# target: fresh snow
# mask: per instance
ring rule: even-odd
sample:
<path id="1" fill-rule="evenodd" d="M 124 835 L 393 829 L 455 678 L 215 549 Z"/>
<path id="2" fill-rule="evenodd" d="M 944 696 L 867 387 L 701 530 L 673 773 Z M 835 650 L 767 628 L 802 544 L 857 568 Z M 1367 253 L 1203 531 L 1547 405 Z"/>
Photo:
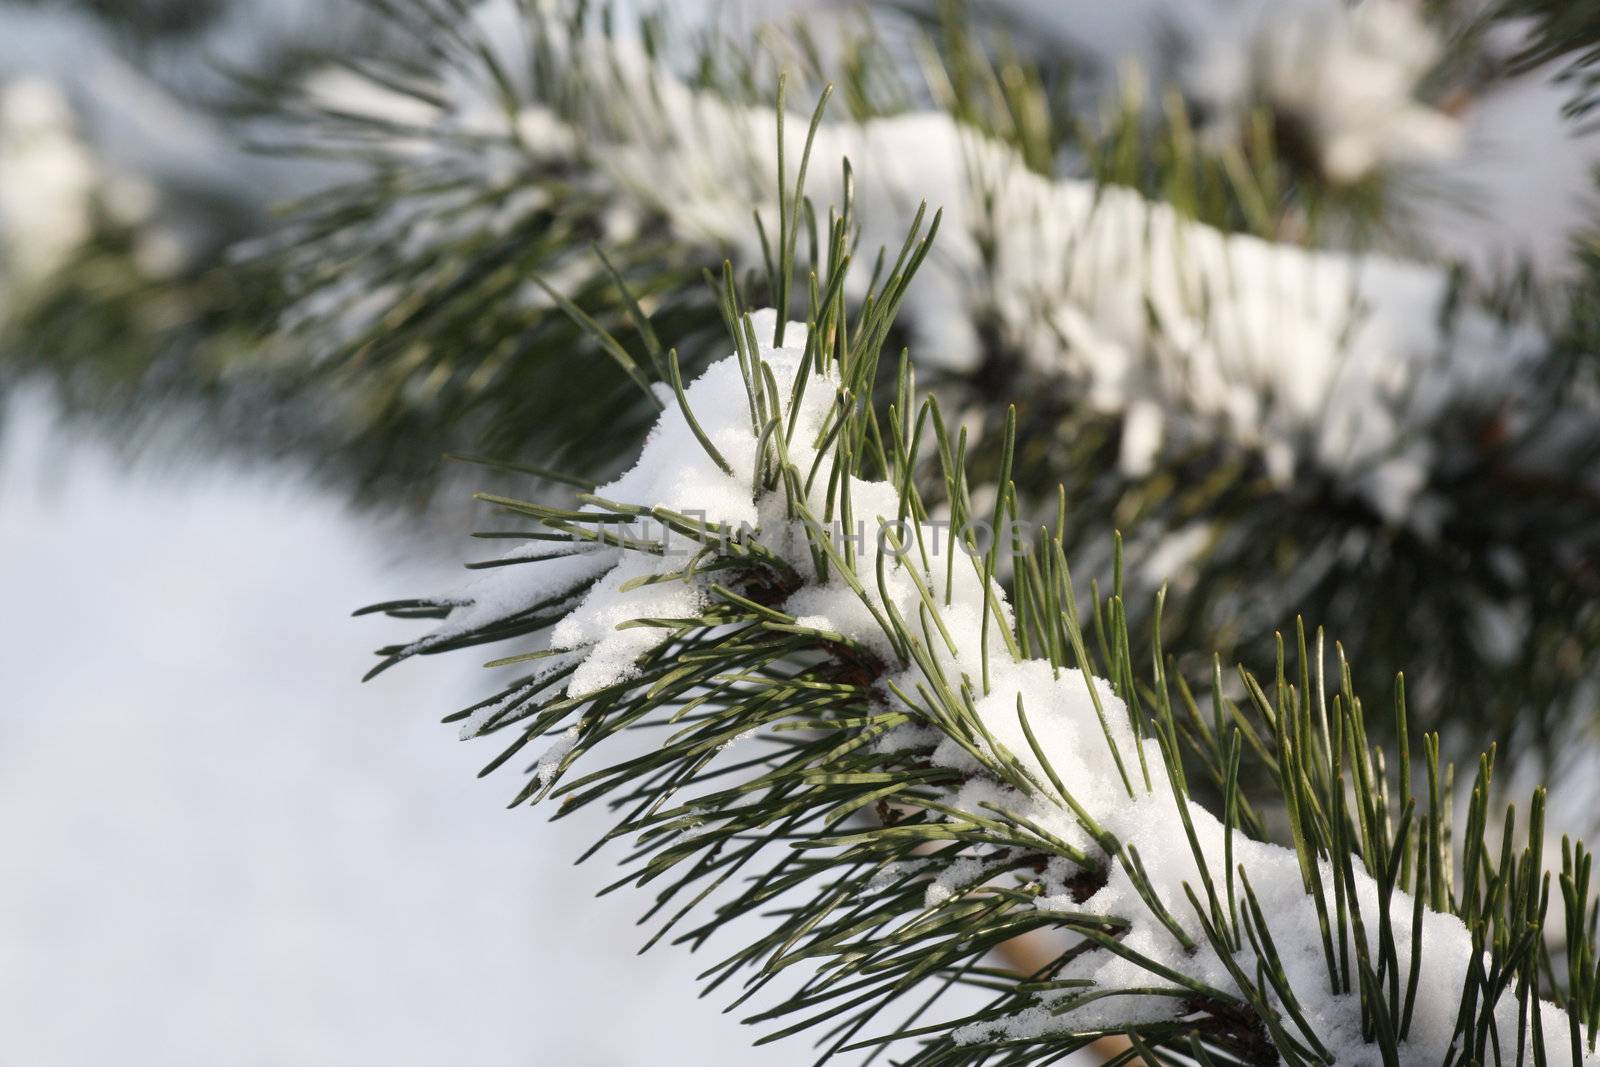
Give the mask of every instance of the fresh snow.
<path id="1" fill-rule="evenodd" d="M 682 570 L 694 554 L 687 536 L 670 533 L 657 519 L 642 518 L 605 525 L 607 534 L 666 545 L 667 551 L 657 554 L 604 548 L 558 557 L 557 566 L 520 564 L 490 569 L 460 593 L 441 599 L 440 604 L 460 603 L 441 626 L 412 646 L 416 652 L 487 623 L 509 617 L 535 604 L 569 595 L 592 580 L 581 600 L 550 633 L 551 648 L 584 651 L 583 663 L 568 681 L 567 690 L 574 695 L 597 690 L 626 679 L 640 657 L 660 642 L 659 630 L 617 627 L 632 619 L 694 617 L 706 606 L 708 582 L 679 580 L 641 583 L 642 579 Z M 688 405 L 734 473 L 726 474 L 700 445 L 674 396 L 667 399 L 665 410 L 645 442 L 638 463 L 614 481 L 595 490 L 594 497 L 621 503 L 648 501 L 649 505 L 725 524 L 732 530 L 755 526 L 760 517 L 752 489 L 756 474 L 756 441 L 750 429 L 746 391 L 736 359 L 715 364 L 685 389 Z M 783 349 L 770 346 L 777 318 L 768 311 L 755 317 L 763 356 L 773 368 L 781 389 L 789 389 L 804 352 L 805 325 L 789 324 Z M 805 401 L 813 434 L 832 395 L 821 387 Z M 605 507 L 593 503 L 582 510 L 604 514 Z M 799 446 L 804 428 L 795 435 Z"/>
<path id="2" fill-rule="evenodd" d="M 1045 879 L 1055 889 L 1036 905 L 1121 918 L 1133 923 L 1122 941 L 1166 967 L 1224 993 L 1238 992 L 1228 972 L 1201 935 L 1181 886 L 1202 884 L 1156 741 L 1135 738 L 1127 709 L 1104 680 L 1035 660 L 1014 661 L 992 636 L 986 690 L 978 694 L 975 708 L 989 734 L 1043 785 L 1027 794 L 987 776 L 972 752 L 947 737 L 931 749 L 932 761 L 972 775 L 946 802 L 980 816 L 992 806 L 1016 812 L 1092 856 L 1100 847 L 1062 801 L 1048 795 L 1050 777 L 1024 736 L 1017 710 L 1023 707 L 1045 757 L 1079 803 L 1131 852 L 1137 850 L 1158 896 L 1200 947 L 1190 954 L 1144 903 L 1125 869 L 1113 861 L 1106 885 L 1084 903 L 1074 902 L 1067 890 L 1070 863 L 1053 864 Z M 716 363 L 686 391 L 690 406 L 736 474 L 723 474 L 693 437 L 675 403 L 668 405 L 632 470 L 597 495 L 622 504 L 703 512 L 710 521 L 739 526 L 759 517 L 756 539 L 805 574 L 812 572 L 803 531 L 784 519 L 782 500 L 753 498 L 757 440 L 750 423 L 737 359 Z M 1291 980 L 1316 1033 L 1345 1064 L 1379 1063 L 1376 1051 L 1361 1040 L 1358 998 L 1329 995 L 1317 918 L 1292 850 L 1234 837 L 1235 861 L 1245 866 Z M 616 628 L 621 622 L 697 608 L 709 599 L 699 578 L 622 590 L 624 582 L 675 567 L 668 558 L 635 551 L 604 578 L 556 629 L 551 644 L 588 657 L 568 692 L 577 694 L 626 680 L 637 658 L 659 642 L 662 630 Z M 1458 918 L 1425 912 L 1419 998 L 1403 1063 L 1442 1063 L 1455 1019 L 1454 991 L 1460 988 L 1471 952 L 1470 936 Z M 985 586 L 980 562 L 961 556 L 947 585 L 942 561 L 919 574 L 938 600 L 954 648 L 933 636 L 928 652 L 949 684 L 979 686 Z M 865 598 L 838 579 L 805 585 L 782 605 L 783 610 L 877 651 L 886 663 L 898 662 L 867 605 L 881 607 L 873 549 L 855 562 Z M 1171 997 L 1111 997 L 1056 1015 L 1050 1001 L 1067 993 L 1045 993 L 1035 1009 L 993 1023 L 975 1024 L 958 1036 L 970 1041 L 996 1035 L 1014 1038 L 1168 1018 L 1181 1002 Z M 1098 987 L 1163 986 L 1169 983 L 1117 955 L 1090 952 L 1072 963 L 1060 977 L 1088 979 Z M 806 391 L 791 454 L 801 470 L 807 469 L 833 394 L 830 381 L 813 381 Z M 762 352 L 785 399 L 799 365 L 800 347 L 770 347 L 776 316 L 765 311 L 753 317 Z M 888 484 L 851 480 L 851 499 L 870 530 L 897 515 L 897 495 Z M 915 552 L 886 566 L 887 597 L 903 618 L 917 619 L 922 600 L 907 566 L 923 567 Z M 1224 882 L 1222 825 L 1208 811 L 1187 803 L 1207 869 L 1219 886 Z M 926 887 L 930 907 L 982 878 L 979 856 L 955 864 Z M 1565 1017 L 1548 1005 L 1541 1007 L 1552 1063 L 1567 1062 Z M 1397 893 L 1392 906 L 1402 974 L 1409 968 L 1410 898 Z M 880 696 L 891 701 L 889 681 L 909 695 L 931 681 L 915 666 L 887 679 Z M 1497 1008 L 1508 1055 L 1515 1055 L 1516 1003 L 1509 994 Z M 1378 908 L 1375 882 L 1362 873 L 1356 894 L 1371 931 Z M 894 749 L 929 745 L 926 731 L 899 730 L 878 743 Z M 807 506 L 822 515 L 824 488 L 818 486 Z M 929 525 L 922 533 L 931 546 L 942 531 Z M 1009 621 L 1003 591 L 991 590 Z M 1247 974 L 1255 972 L 1246 947 L 1242 953 Z"/>

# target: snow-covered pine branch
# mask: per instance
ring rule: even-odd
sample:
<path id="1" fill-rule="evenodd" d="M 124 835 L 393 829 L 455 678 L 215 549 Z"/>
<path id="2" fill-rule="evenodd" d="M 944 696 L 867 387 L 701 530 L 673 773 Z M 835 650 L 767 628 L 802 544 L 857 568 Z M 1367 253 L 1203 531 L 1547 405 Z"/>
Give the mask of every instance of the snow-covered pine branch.
<path id="1" fill-rule="evenodd" d="M 1490 313 L 1443 267 L 1271 243 L 1187 221 L 1184 212 L 1121 187 L 1036 174 L 1007 140 L 938 109 L 824 123 L 817 132 L 805 190 L 811 204 L 841 203 L 848 154 L 862 258 L 898 241 L 897 227 L 923 199 L 945 210 L 943 230 L 896 329 L 970 441 L 978 499 L 993 499 L 1003 404 L 1025 396 L 1018 508 L 1033 517 L 1051 511 L 1056 481 L 1073 479 L 1067 557 L 1085 573 L 1108 565 L 1111 524 L 1126 524 L 1138 565 L 1127 570 L 1136 642 L 1148 629 L 1146 594 L 1168 576 L 1181 590 L 1166 618 L 1185 648 L 1270 657 L 1269 634 L 1303 611 L 1351 648 L 1369 692 L 1406 665 L 1425 711 L 1472 717 L 1484 737 L 1517 738 L 1519 754 L 1553 759 L 1569 730 L 1593 721 L 1578 695 L 1600 667 L 1573 634 L 1593 632 L 1597 595 L 1589 560 L 1600 536 L 1600 435 L 1583 363 L 1516 314 Z M 428 63 L 355 63 L 315 75 L 291 100 L 313 151 L 369 161 L 372 177 L 315 201 L 280 238 L 289 286 L 303 298 L 288 317 L 319 357 L 310 373 L 353 391 L 364 457 L 411 492 L 444 446 L 600 473 L 617 470 L 619 444 L 645 432 L 656 411 L 627 378 L 649 361 L 612 274 L 625 277 L 694 375 L 722 343 L 722 321 L 698 266 L 725 253 L 761 294 L 767 257 L 752 214 L 773 234 L 774 112 L 730 84 L 693 87 L 627 28 L 573 27 L 567 7 L 488 2 L 466 17 L 435 11 L 451 32 L 431 42 Z M 556 306 L 563 298 L 624 340 L 599 358 L 579 358 L 581 332 Z M 807 127 L 790 113 L 783 138 L 792 173 Z"/>
<path id="2" fill-rule="evenodd" d="M 844 202 L 843 160 L 851 160 L 864 249 L 894 244 L 896 227 L 923 200 L 945 210 L 945 235 L 907 303 L 904 320 L 920 365 L 969 376 L 998 348 L 1019 357 L 1040 388 L 1084 394 L 1094 408 L 1124 419 L 1124 467 L 1135 476 L 1154 468 L 1162 449 L 1218 438 L 1258 450 L 1280 484 L 1302 466 L 1329 473 L 1390 521 L 1437 525 L 1440 502 L 1424 503 L 1436 458 L 1427 428 L 1465 403 L 1516 396 L 1527 364 L 1548 342 L 1527 323 L 1506 323 L 1463 298 L 1456 276 L 1442 267 L 1268 242 L 1190 222 L 1174 207 L 1123 188 L 1038 174 L 1010 147 L 941 110 L 822 125 L 813 148 L 808 192 L 816 204 Z M 447 45 L 463 53 L 430 78 L 329 69 L 306 82 L 303 103 L 315 134 L 373 158 L 390 207 L 341 230 L 321 231 L 318 216 L 286 236 L 291 256 L 306 261 L 306 295 L 288 321 L 322 337 L 366 339 L 415 303 L 416 285 L 449 287 L 474 247 L 524 230 L 557 189 L 568 198 L 565 213 L 608 249 L 634 246 L 647 231 L 731 257 L 738 270 L 759 270 L 766 260 L 751 216 L 774 228 L 770 178 L 777 168 L 773 110 L 685 84 L 634 36 L 571 29 L 549 14 L 529 22 L 512 3 L 489 0 Z M 607 280 L 575 231 L 534 265 L 547 283 L 566 293 Z M 525 308 L 549 305 L 543 287 L 526 281 L 515 296 Z M 791 120 L 784 150 L 797 159 L 807 129 Z M 326 218 L 349 208 L 331 201 Z"/>
<path id="3" fill-rule="evenodd" d="M 888 326 L 929 243 L 908 241 L 857 320 L 848 316 L 839 286 L 848 219 L 831 229 L 830 272 L 804 326 L 768 311 L 745 317 L 732 287 L 722 297 L 738 350 L 684 389 L 671 353 L 663 410 L 630 471 L 565 507 L 493 497 L 507 513 L 535 520 L 527 542 L 454 597 L 379 605 L 395 615 L 445 617 L 419 642 L 385 650 L 386 661 L 515 638 L 524 647 L 497 663 L 535 665 L 496 698 L 463 712 L 469 736 L 505 732 L 515 738 L 491 768 L 554 734 L 518 800 L 559 796 L 566 807 L 606 798 L 621 815 L 612 836 L 638 835 L 636 882 L 663 881 L 653 913 L 678 906 L 661 932 L 697 916 L 680 938 L 697 945 L 736 916 L 769 912 L 776 927 L 708 971 L 713 986 L 751 971 L 743 1002 L 797 962 L 821 968 L 754 1021 L 787 1019 L 782 1034 L 816 1025 L 830 1053 L 915 1037 L 911 1064 L 1046 1063 L 1106 1032 L 1128 1032 L 1145 1056 L 1203 1063 L 1600 1063 L 1593 1050 L 1600 1005 L 1584 849 L 1565 849 L 1567 1010 L 1539 1000 L 1562 987 L 1540 944 L 1551 901 L 1542 863 L 1542 794 L 1535 795 L 1527 848 L 1488 852 L 1484 839 L 1491 761 L 1485 760 L 1462 843 L 1453 843 L 1435 739 L 1423 759 L 1427 796 L 1414 795 L 1410 749 L 1402 742 L 1398 771 L 1366 747 L 1363 704 L 1305 647 L 1265 685 L 1243 674 L 1249 706 L 1236 708 L 1215 678 L 1209 718 L 1167 671 L 1158 633 L 1152 670 L 1133 664 L 1119 588 L 1080 617 L 1057 528 L 1023 535 L 1010 493 L 980 514 L 936 402 L 917 406 L 908 363 L 887 420 L 876 417 L 869 393 Z M 1265 764 L 1280 788 L 1294 848 L 1266 844 L 1239 777 L 1245 759 Z M 1040 974 L 1010 977 L 982 962 L 995 944 L 1039 928 L 1065 938 L 1060 956 Z M 666 738 L 643 754 L 597 768 L 593 755 L 629 727 L 659 728 Z M 995 992 L 985 1011 L 939 1019 L 940 990 L 966 979 Z M 1192 799 L 1184 757 L 1206 768 L 1222 798 L 1220 815 Z M 947 491 L 942 522 L 913 477 L 930 452 Z M 919 1006 L 897 1026 L 883 1012 L 905 995 Z M 780 248 L 799 211 L 779 222 Z M 1014 598 L 994 577 L 1014 573 Z"/>

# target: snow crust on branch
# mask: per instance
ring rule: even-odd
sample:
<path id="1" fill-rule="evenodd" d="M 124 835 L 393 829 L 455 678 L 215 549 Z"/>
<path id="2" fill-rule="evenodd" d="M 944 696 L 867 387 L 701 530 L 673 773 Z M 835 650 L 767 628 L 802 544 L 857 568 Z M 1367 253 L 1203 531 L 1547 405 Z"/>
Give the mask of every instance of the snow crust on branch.
<path id="1" fill-rule="evenodd" d="M 1435 461 L 1427 436 L 1404 432 L 1440 418 L 1452 404 L 1503 394 L 1543 340 L 1533 328 L 1505 325 L 1473 306 L 1453 311 L 1453 281 L 1445 269 L 1386 257 L 1314 251 L 1216 231 L 1126 188 L 1047 178 L 1028 169 L 1015 152 L 938 112 L 821 127 L 813 151 L 807 191 L 818 204 L 843 201 L 842 160 L 852 163 L 863 253 L 897 244 L 900 230 L 922 201 L 945 212 L 939 242 L 907 298 L 903 315 L 920 362 L 970 374 L 984 355 L 986 327 L 1057 388 L 1080 390 L 1097 409 L 1125 417 L 1125 428 L 1147 441 L 1223 438 L 1261 451 L 1272 474 L 1286 484 L 1301 463 L 1338 477 L 1392 521 L 1406 521 Z M 718 97 L 674 90 L 657 77 L 663 127 L 678 131 L 665 167 L 661 145 L 642 140 L 603 151 L 600 158 L 628 187 L 663 211 L 687 239 L 715 239 L 752 267 L 761 260 L 748 220 L 753 212 L 776 224 L 766 187 L 776 171 L 774 119 L 764 109 L 734 109 Z M 1130 475 L 1147 472 L 1159 447 L 1156 443 L 1124 453 Z M 793 119 L 785 125 L 787 157 L 799 158 L 805 127 Z"/>
<path id="2" fill-rule="evenodd" d="M 1126 419 L 1125 468 L 1135 477 L 1152 468 L 1163 446 L 1219 438 L 1260 452 L 1271 475 L 1285 484 L 1302 466 L 1331 475 L 1388 519 L 1429 528 L 1439 516 L 1420 503 L 1437 459 L 1427 433 L 1406 432 L 1444 417 L 1455 405 L 1514 393 L 1520 365 L 1543 341 L 1537 329 L 1499 320 L 1459 299 L 1451 275 L 1435 265 L 1276 244 L 1199 225 L 1133 191 L 1033 173 L 1014 151 L 939 112 L 914 112 L 862 122 L 824 122 L 813 149 L 806 193 L 818 204 L 843 202 L 843 161 L 853 164 L 861 256 L 895 245 L 920 202 L 945 211 L 939 243 L 908 296 L 902 315 L 920 364 L 969 375 L 991 347 L 988 330 L 1056 389 L 1078 393 L 1099 410 Z M 679 239 L 724 249 L 742 270 L 764 262 L 750 217 L 775 227 L 776 130 L 774 112 L 690 87 L 648 57 L 637 40 L 587 35 L 530 43 L 510 3 L 491 0 L 475 16 L 520 102 L 509 109 L 498 79 L 453 69 L 432 119 L 419 114 L 417 100 L 373 83 L 360 94 L 341 93 L 345 107 L 391 123 L 401 156 L 476 171 L 494 188 L 522 161 L 548 167 L 568 159 L 586 191 L 610 198 L 602 244 L 618 247 L 657 215 Z M 411 248 L 480 228 L 498 233 L 540 202 L 536 189 L 442 211 L 395 213 L 395 233 Z M 532 76 L 544 63 L 588 90 L 566 104 L 534 98 Z M 803 149 L 806 123 L 791 114 L 783 132 L 791 168 Z M 377 311 L 352 277 L 347 301 L 364 315 Z M 595 269 L 574 259 L 556 268 L 580 276 Z M 1340 155 L 1384 154 L 1389 149 L 1367 145 Z"/>
<path id="3" fill-rule="evenodd" d="M 1197 990 L 1238 998 L 1238 987 L 1201 932 L 1183 887 L 1225 882 L 1223 826 L 1168 780 L 1157 741 L 1136 737 L 1127 708 L 1104 679 L 1008 654 L 994 633 L 985 642 L 986 610 L 1011 624 L 1004 591 L 984 577 L 982 561 L 967 555 L 924 568 L 917 551 L 882 560 L 871 536 L 854 562 L 856 582 L 807 580 L 778 607 L 809 627 L 871 650 L 888 667 L 875 688 L 876 699 L 912 712 L 917 722 L 879 740 L 886 749 L 928 749 L 931 762 L 966 776 L 944 801 L 956 811 L 992 819 L 994 809 L 1015 813 L 1105 868 L 1103 887 L 1077 901 L 1068 882 L 1083 870 L 1059 855 L 1042 875 L 1047 889 L 1035 906 L 1128 923 L 1119 942 L 1170 973 L 1104 950 L 1082 954 L 1058 976 L 1117 993 L 1059 1013 L 1059 1002 L 1083 989 L 1040 993 L 1033 1009 L 957 1032 L 958 1040 L 1025 1039 L 1074 1031 L 1121 1028 L 1183 1016 Z M 816 574 L 810 547 L 820 532 L 788 517 L 784 494 L 759 491 L 760 441 L 752 428 L 741 366 L 730 356 L 686 388 L 688 403 L 731 474 L 702 447 L 675 398 L 668 401 L 634 468 L 593 495 L 600 501 L 702 514 L 709 523 L 753 527 L 755 540 L 802 575 Z M 670 631 L 624 625 L 662 616 L 694 616 L 712 600 L 711 575 L 681 576 L 682 561 L 652 552 L 603 549 L 591 561 L 611 567 L 554 630 L 550 644 L 582 659 L 566 690 L 573 697 L 627 680 L 637 660 Z M 1255 891 L 1284 969 L 1311 1031 L 1342 1064 L 1377 1064 L 1379 1051 L 1363 1040 L 1356 994 L 1330 995 L 1318 918 L 1294 851 L 1232 834 L 1233 856 Z M 1473 949 L 1467 928 L 1454 916 L 1424 910 L 1415 1016 L 1400 1055 L 1404 1065 L 1445 1062 Z M 543 586 L 506 573 L 568 566 L 563 557 L 492 570 L 467 610 L 509 615 L 574 593 L 571 575 L 551 569 Z M 803 357 L 804 327 L 791 323 L 784 348 L 770 344 L 777 318 L 771 311 L 752 316 L 761 352 L 783 397 L 788 397 Z M 817 378 L 805 391 L 789 456 L 798 469 L 809 467 L 835 395 L 833 382 Z M 928 711 L 905 703 L 942 685 L 971 687 L 984 733 L 963 737 Z M 905 666 L 880 618 L 922 618 L 921 583 L 940 606 L 941 631 L 924 626 L 929 667 Z M 1107 840 L 1074 815 L 1055 781 L 1130 855 L 1136 851 L 1156 896 L 1196 948 L 1187 947 L 1140 893 L 1125 861 L 1106 854 Z M 899 514 L 899 496 L 890 484 L 851 479 L 849 497 L 870 528 Z M 982 890 L 983 865 L 963 862 L 950 867 L 927 888 L 930 908 L 958 893 Z M 1547 1003 L 1538 1007 L 1550 1063 L 1572 1063 L 1566 1015 Z M 1400 975 L 1409 973 L 1411 899 L 1397 891 L 1390 905 Z M 1502 1051 L 1511 1063 L 1517 1055 L 1517 1000 L 1508 992 L 1495 1007 Z M 1354 897 L 1372 932 L 1380 909 L 1376 882 L 1358 871 Z M 1020 764 L 1033 782 L 1027 790 L 1002 781 L 992 769 L 1008 759 Z M 955 552 L 948 529 L 929 524 L 917 531 L 924 544 Z M 572 747 L 571 733 L 538 765 L 543 775 Z M 1018 719 L 1024 710 L 1049 768 L 1034 753 Z M 1180 813 L 1188 813 L 1203 858 L 1195 858 Z M 821 516 L 828 493 L 819 485 L 806 505 Z M 1236 956 L 1248 975 L 1256 972 L 1249 943 Z M 620 527 L 643 540 L 654 535 L 641 521 Z M 1325 864 L 1320 873 L 1330 900 L 1332 872 Z M 1585 1052 L 1578 1059 L 1592 1067 L 1600 1058 Z M 882 595 L 876 578 L 885 563 Z"/>

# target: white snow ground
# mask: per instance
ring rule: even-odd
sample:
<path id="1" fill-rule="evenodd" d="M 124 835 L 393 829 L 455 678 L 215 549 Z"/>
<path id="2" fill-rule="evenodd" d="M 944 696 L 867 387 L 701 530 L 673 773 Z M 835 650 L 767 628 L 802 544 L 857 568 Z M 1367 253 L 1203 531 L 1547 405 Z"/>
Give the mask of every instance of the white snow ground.
<path id="1" fill-rule="evenodd" d="M 593 838 L 596 821 L 548 824 L 537 810 L 504 811 L 517 777 L 473 778 L 493 744 L 460 745 L 438 716 L 461 705 L 480 683 L 472 656 L 411 663 L 361 687 L 371 647 L 399 634 L 348 612 L 373 600 L 437 587 L 443 575 L 391 563 L 425 554 L 291 476 L 197 465 L 179 471 L 141 468 L 54 425 L 39 396 L 12 397 L 0 434 L 0 1063 L 48 1067 L 193 1064 L 586 1067 L 693 1064 L 761 1067 L 811 1062 L 804 1039 L 752 1050 L 753 1031 L 718 1013 L 723 1001 L 697 1001 L 693 975 L 713 959 L 665 946 L 638 958 L 643 893 L 592 896 L 616 871 L 606 856 L 577 869 L 570 863 Z"/>

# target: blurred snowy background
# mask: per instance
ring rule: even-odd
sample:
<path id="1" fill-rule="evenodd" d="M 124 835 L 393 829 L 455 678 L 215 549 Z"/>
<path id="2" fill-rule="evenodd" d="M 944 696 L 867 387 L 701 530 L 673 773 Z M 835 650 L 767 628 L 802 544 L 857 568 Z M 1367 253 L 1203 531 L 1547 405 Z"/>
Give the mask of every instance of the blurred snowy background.
<path id="1" fill-rule="evenodd" d="M 350 608 L 440 576 L 397 564 L 423 554 L 289 471 L 202 464 L 142 468 L 55 423 L 41 395 L 9 396 L 0 454 L 0 648 L 0 1063 L 45 1065 L 571 1064 L 575 1067 L 702 1062 L 706 1046 L 725 1064 L 805 1063 L 803 1046 L 748 1050 L 750 1033 L 695 999 L 698 957 L 661 949 L 639 957 L 638 897 L 593 895 L 611 876 L 604 859 L 576 869 L 570 863 L 598 832 L 594 820 L 542 825 L 543 813 L 504 810 L 508 780 L 474 781 L 484 752 L 458 744 L 430 713 L 461 704 L 480 682 L 470 667 L 358 682 L 377 634 L 347 618 Z"/>
<path id="2" fill-rule="evenodd" d="M 472 778 L 487 756 L 433 721 L 479 692 L 479 672 L 455 660 L 358 684 L 383 628 L 347 618 L 355 606 L 452 583 L 462 530 L 415 531 L 380 510 L 360 509 L 291 460 L 206 457 L 186 448 L 183 425 L 155 426 L 138 454 L 63 411 L 47 389 L 17 388 L 0 397 L 0 925 L 0 1064 L 284 1064 L 662 1065 L 713 1062 L 727 1066 L 810 1063 L 803 1040 L 751 1050 L 752 1033 L 697 999 L 693 976 L 707 961 L 668 948 L 637 957 L 639 896 L 593 897 L 612 874 L 607 864 L 569 865 L 597 833 L 593 818 L 543 826 L 541 813 L 503 810 L 513 784 Z M 358 4 L 240 0 L 53 3 L 0 1 L 0 238 L 11 264 L 0 278 L 0 311 L 83 241 L 96 214 L 139 223 L 139 266 L 155 276 L 180 269 L 254 226 L 274 201 L 317 188 L 332 170 L 253 157 L 210 105 L 230 92 L 222 68 L 252 68 L 304 41 L 364 33 Z M 1430 242 L 1468 260 L 1496 267 L 1511 247 L 1542 270 L 1564 270 L 1568 235 L 1584 212 L 1594 154 L 1558 117 L 1564 91 L 1538 73 L 1505 81 L 1475 101 L 1461 128 L 1418 162 L 1418 176 L 1448 189 L 1469 185 L 1470 213 L 1420 200 Z M 1228 95 L 1257 4 L 1016 0 L 999 5 L 1037 29 L 1036 40 L 1084 49 L 1107 72 L 1129 55 L 1159 70 L 1175 33 L 1204 46 L 1187 66 L 1196 94 Z M 673 5 L 679 18 L 757 18 L 754 8 L 731 1 Z"/>
<path id="3" fill-rule="evenodd" d="M 755 1034 L 696 998 L 701 958 L 668 949 L 639 956 L 638 896 L 594 897 L 613 875 L 607 859 L 571 866 L 598 833 L 593 818 L 545 826 L 543 812 L 506 811 L 510 780 L 475 781 L 486 752 L 459 744 L 437 716 L 472 699 L 483 683 L 471 664 L 359 683 L 384 627 L 350 620 L 351 609 L 411 589 L 454 583 L 461 541 L 444 535 L 429 543 L 384 514 L 359 510 L 288 462 L 207 459 L 184 446 L 184 427 L 155 427 L 138 456 L 62 414 L 45 389 L 12 389 L 0 405 L 0 791 L 0 1063 L 61 1067 L 137 1065 L 536 1064 L 606 1067 L 703 1063 L 772 1065 L 810 1062 L 804 1043 L 749 1048 Z M 297 41 L 352 32 L 355 4 L 0 4 L 0 239 L 14 260 L 0 300 L 52 269 L 88 233 L 92 198 L 137 217 L 160 216 L 140 256 L 157 273 L 207 253 L 279 198 L 316 187 L 326 172 L 247 156 L 224 124 L 194 103 L 227 93 L 219 67 L 248 66 Z M 203 31 L 182 31 L 187 6 L 209 16 Z"/>

